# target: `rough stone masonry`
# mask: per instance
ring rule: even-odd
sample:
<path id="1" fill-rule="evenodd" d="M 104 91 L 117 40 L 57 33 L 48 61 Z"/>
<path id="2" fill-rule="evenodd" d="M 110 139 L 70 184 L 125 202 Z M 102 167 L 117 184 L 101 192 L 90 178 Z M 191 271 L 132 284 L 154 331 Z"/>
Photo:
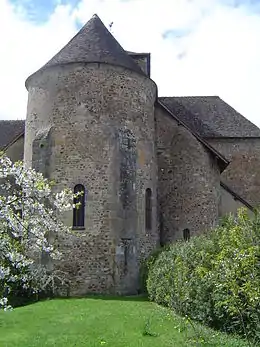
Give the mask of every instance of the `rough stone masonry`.
<path id="1" fill-rule="evenodd" d="M 71 282 L 70 295 L 83 295 L 90 292 L 128 294 L 137 294 L 140 290 L 140 268 L 143 262 L 157 247 L 182 238 L 187 238 L 187 233 L 192 236 L 208 230 L 217 225 L 221 216 L 242 206 L 250 209 L 259 202 L 259 166 L 260 130 L 218 97 L 177 97 L 159 98 L 156 84 L 150 77 L 150 54 L 125 51 L 106 28 L 96 14 L 75 36 L 71 41 L 46 64 L 27 79 L 28 103 L 25 132 L 21 121 L 2 121 L 3 136 L 0 145 L 14 161 L 23 157 L 26 164 L 42 172 L 46 177 L 56 181 L 57 190 L 67 187 L 77 190 L 80 186 L 84 191 L 81 207 L 64 215 L 64 222 L 75 230 L 69 238 L 59 240 L 59 245 L 65 254 L 65 261 L 52 265 L 67 271 Z M 244 164 L 241 166 L 241 150 Z M 243 187 L 238 183 L 243 181 Z"/>

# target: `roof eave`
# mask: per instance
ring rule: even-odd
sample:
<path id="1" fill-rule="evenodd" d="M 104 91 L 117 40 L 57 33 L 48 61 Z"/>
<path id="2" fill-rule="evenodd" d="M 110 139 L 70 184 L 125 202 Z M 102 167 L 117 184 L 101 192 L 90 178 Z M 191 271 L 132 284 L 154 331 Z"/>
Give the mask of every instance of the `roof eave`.
<path id="1" fill-rule="evenodd" d="M 24 136 L 25 132 L 24 130 L 21 132 L 16 136 L 7 144 L 0 150 L 4 152 L 6 151 L 6 150 L 20 138 L 23 136 Z"/>
<path id="2" fill-rule="evenodd" d="M 25 86 L 28 91 L 28 89 L 29 83 L 31 79 L 40 73 L 41 73 L 49 69 L 52 69 L 57 67 L 61 67 L 69 65 L 80 64 L 84 65 L 91 64 L 103 64 L 107 65 L 120 67 L 133 72 L 141 75 L 144 77 L 148 78 L 154 82 L 155 83 L 153 80 L 140 69 L 140 72 L 133 69 L 129 67 L 125 67 L 124 65 L 109 63 L 111 62 L 100 61 L 96 61 L 92 60 L 94 61 L 87 61 L 89 62 L 84 61 L 80 61 L 61 63 L 57 63 L 56 65 L 44 66 L 39 69 L 30 75 L 25 81 Z"/>
<path id="3" fill-rule="evenodd" d="M 223 182 L 221 180 L 220 184 L 223 189 L 224 189 L 233 196 L 235 200 L 238 200 L 249 209 L 252 211 L 256 210 L 255 209 L 253 206 L 244 199 L 238 194 L 235 192 L 228 186 Z"/>

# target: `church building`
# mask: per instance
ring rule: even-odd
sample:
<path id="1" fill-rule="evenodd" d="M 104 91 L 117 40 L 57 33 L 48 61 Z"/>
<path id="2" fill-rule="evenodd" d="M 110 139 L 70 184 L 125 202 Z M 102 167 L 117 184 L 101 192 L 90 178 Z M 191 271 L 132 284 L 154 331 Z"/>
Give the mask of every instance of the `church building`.
<path id="1" fill-rule="evenodd" d="M 183 238 L 187 239 L 217 226 L 221 217 L 243 206 L 251 210 L 260 203 L 260 129 L 217 96 L 171 97 L 158 97 L 157 83 L 150 78 L 151 57 L 149 53 L 136 53 L 125 50 L 116 40 L 97 15 L 94 15 L 80 31 L 49 61 L 26 80 L 28 103 L 26 120 L 0 120 L 0 147 L 14 161 L 23 159 L 27 165 L 43 173 L 45 177 L 55 181 L 57 189 L 70 188 L 75 191 L 83 191 L 80 208 L 65 214 L 64 222 L 75 230 L 69 239 L 59 241 L 66 256 L 61 266 L 67 272 L 72 284 L 70 290 L 70 295 L 81 295 L 91 292 L 103 293 L 136 294 L 140 289 L 140 267 L 149 254 L 159 247 Z M 174 84 L 174 76 L 169 76 Z"/>

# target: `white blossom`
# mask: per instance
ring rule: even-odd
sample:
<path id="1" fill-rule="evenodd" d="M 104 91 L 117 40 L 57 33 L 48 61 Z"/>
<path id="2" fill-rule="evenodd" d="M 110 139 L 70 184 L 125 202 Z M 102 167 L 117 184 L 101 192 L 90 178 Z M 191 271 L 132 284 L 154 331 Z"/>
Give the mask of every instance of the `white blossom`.
<path id="1" fill-rule="evenodd" d="M 34 256 L 38 255 L 42 252 L 47 253 L 53 259 L 60 259 L 62 255 L 51 242 L 48 237 L 49 233 L 56 236 L 70 232 L 69 228 L 64 226 L 60 218 L 62 213 L 73 208 L 73 195 L 71 191 L 67 189 L 60 192 L 53 193 L 53 185 L 39 173 L 32 169 L 25 168 L 22 162 L 12 163 L 10 159 L 4 155 L 0 155 L 0 308 L 8 308 L 6 293 L 10 292 L 11 284 L 17 282 L 22 283 L 23 288 L 29 288 L 36 292 L 40 290 L 35 279 L 40 278 L 47 278 L 47 274 L 45 270 L 41 265 L 37 267 L 34 263 Z M 31 283 L 35 283 L 35 288 L 31 288 Z"/>

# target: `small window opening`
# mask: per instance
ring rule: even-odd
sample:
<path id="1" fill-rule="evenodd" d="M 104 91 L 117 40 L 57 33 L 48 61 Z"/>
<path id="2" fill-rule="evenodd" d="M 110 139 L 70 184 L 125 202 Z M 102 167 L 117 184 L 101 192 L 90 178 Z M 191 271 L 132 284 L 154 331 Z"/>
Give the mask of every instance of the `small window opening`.
<path id="1" fill-rule="evenodd" d="M 85 212 L 85 195 L 86 195 L 84 186 L 80 184 L 79 184 L 74 187 L 74 194 L 77 194 L 77 197 L 74 197 L 74 201 L 73 202 L 75 206 L 73 209 L 73 228 L 77 229 L 78 228 L 84 228 Z"/>
<path id="2" fill-rule="evenodd" d="M 189 241 L 190 239 L 190 230 L 187 228 L 186 227 L 183 231 L 183 237 L 185 241 Z"/>
<path id="3" fill-rule="evenodd" d="M 151 230 L 152 228 L 152 192 L 150 188 L 147 188 L 145 194 L 145 224 L 146 230 Z"/>

